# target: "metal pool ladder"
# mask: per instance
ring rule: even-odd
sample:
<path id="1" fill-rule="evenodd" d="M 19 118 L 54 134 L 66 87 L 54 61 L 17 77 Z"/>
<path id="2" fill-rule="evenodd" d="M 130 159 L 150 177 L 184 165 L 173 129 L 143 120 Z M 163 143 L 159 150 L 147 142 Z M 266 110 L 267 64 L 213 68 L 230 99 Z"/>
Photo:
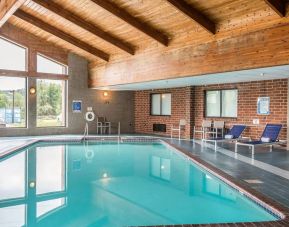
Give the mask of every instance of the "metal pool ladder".
<path id="1" fill-rule="evenodd" d="M 85 129 L 84 130 L 84 134 L 82 140 L 86 140 L 86 136 L 87 137 L 89 132 L 88 128 L 88 124 L 86 121 Z"/>

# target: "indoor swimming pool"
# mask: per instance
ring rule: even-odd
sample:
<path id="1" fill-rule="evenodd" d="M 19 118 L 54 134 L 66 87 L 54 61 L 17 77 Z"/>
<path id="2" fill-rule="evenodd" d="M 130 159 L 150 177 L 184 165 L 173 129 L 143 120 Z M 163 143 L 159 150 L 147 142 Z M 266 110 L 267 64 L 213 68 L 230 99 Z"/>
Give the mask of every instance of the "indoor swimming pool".
<path id="1" fill-rule="evenodd" d="M 277 214 L 270 212 L 198 165 L 178 151 L 163 142 L 141 142 L 125 143 L 88 141 L 90 142 L 44 142 L 36 143 L 0 159 L 0 226 L 93 226 L 97 227 L 140 226 L 186 224 L 257 222 L 274 221 L 280 219 Z"/>

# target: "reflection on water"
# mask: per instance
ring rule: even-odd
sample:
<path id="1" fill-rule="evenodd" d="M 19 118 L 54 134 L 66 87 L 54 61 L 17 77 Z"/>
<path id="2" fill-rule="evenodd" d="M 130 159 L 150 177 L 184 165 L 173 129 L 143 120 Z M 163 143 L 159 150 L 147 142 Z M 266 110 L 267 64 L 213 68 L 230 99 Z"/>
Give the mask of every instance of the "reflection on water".
<path id="1" fill-rule="evenodd" d="M 65 186 L 65 146 L 57 146 L 51 147 L 36 147 L 36 183 L 37 181 L 36 190 L 36 194 L 40 194 L 59 191 L 63 191 Z M 47 161 L 52 160 L 54 161 Z"/>
<path id="2" fill-rule="evenodd" d="M 74 226 L 111 227 L 137 225 L 149 225 L 197 223 L 246 222 L 275 220 L 275 218 L 211 175 L 201 170 L 189 161 L 160 144 L 122 144 L 96 143 L 90 142 L 83 144 L 78 143 L 64 144 L 39 144 L 31 147 L 0 162 L 0 226 Z M 30 182 L 35 182 L 35 186 Z"/>
<path id="3" fill-rule="evenodd" d="M 17 205 L 15 206 L 11 206 L 0 208 L 0 226 L 10 227 L 23 226 L 25 225 L 25 205 Z"/>
<path id="4" fill-rule="evenodd" d="M 151 159 L 151 175 L 158 178 L 169 181 L 170 179 L 170 159 L 160 157 L 156 156 L 152 156 Z"/>
<path id="5" fill-rule="evenodd" d="M 0 162 L 0 226 L 5 226 L 9 227 L 29 225 L 30 226 L 34 226 L 38 225 L 38 218 L 54 211 L 65 205 L 66 177 L 66 145 L 58 145 L 56 146 L 33 146 L 1 161 Z"/>
<path id="6" fill-rule="evenodd" d="M 1 200 L 6 199 L 16 198 L 25 196 L 25 177 L 26 173 L 25 168 L 25 152 L 22 152 L 4 161 L 0 162 L 0 196 Z"/>
<path id="7" fill-rule="evenodd" d="M 56 210 L 56 208 L 60 208 L 64 206 L 65 204 L 65 198 L 58 198 L 60 199 L 55 199 L 42 201 L 37 203 L 37 212 L 36 216 L 39 217 L 43 215 L 51 212 Z"/>
<path id="8" fill-rule="evenodd" d="M 228 187 L 215 180 L 210 176 L 206 174 L 205 173 L 203 181 L 204 183 L 204 191 L 209 194 L 217 196 L 217 197 L 234 201 L 238 198 L 236 198 L 236 194 Z"/>

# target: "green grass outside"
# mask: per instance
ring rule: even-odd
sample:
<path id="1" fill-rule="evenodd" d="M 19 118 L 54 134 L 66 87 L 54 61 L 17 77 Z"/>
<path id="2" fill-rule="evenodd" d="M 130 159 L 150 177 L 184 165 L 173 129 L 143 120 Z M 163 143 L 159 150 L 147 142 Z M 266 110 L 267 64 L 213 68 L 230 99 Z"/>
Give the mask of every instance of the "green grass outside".
<path id="1" fill-rule="evenodd" d="M 63 123 L 64 122 L 59 121 L 56 119 L 40 119 L 38 120 L 37 121 L 37 127 L 59 127 L 64 126 Z"/>
<path id="2" fill-rule="evenodd" d="M 59 120 L 52 117 L 42 117 L 38 119 L 37 120 L 37 127 L 62 127 L 64 126 L 64 122 L 59 121 Z M 24 128 L 26 126 L 24 121 L 20 123 L 8 124 L 7 123 L 6 128 Z"/>

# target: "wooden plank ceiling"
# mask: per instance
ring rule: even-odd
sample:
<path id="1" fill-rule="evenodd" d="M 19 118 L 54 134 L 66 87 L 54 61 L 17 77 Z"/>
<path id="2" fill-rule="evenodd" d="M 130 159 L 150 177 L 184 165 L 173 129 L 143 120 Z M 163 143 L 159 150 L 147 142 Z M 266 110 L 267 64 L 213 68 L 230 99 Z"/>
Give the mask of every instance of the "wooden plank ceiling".
<path id="1" fill-rule="evenodd" d="M 3 0 L 1 1 L 0 2 L 0 28 L 10 17 L 25 1 L 26 0 Z"/>
<path id="2" fill-rule="evenodd" d="M 27 0 L 15 14 L 9 18 L 8 22 L 50 42 L 56 45 L 85 57 L 90 61 L 92 66 L 103 65 L 108 61 L 112 62 L 130 58 L 137 54 L 152 51 L 168 51 L 181 46 L 198 44 L 220 38 L 234 32 L 247 32 L 266 28 L 286 19 L 286 10 L 287 0 L 214 0 L 208 1 L 198 0 L 101 0 Z"/>

